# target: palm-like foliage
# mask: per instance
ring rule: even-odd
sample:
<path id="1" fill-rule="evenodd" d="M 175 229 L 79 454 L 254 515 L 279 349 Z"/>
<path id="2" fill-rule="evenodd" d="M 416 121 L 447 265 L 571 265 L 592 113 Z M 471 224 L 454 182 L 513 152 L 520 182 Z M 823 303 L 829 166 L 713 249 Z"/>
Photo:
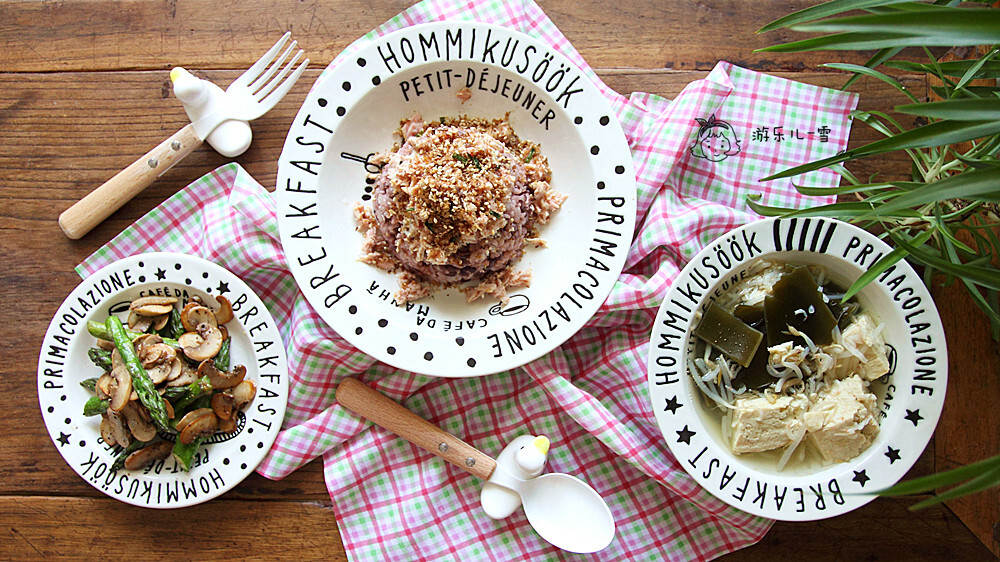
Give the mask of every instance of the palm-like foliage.
<path id="1" fill-rule="evenodd" d="M 897 88 L 913 102 L 895 108 L 897 112 L 919 117 L 927 124 L 907 130 L 895 117 L 880 111 L 855 111 L 852 116 L 886 137 L 832 157 L 786 170 L 767 179 L 791 177 L 824 167 L 832 167 L 842 174 L 847 185 L 832 190 L 798 187 L 803 193 L 849 195 L 856 199 L 801 211 L 761 206 L 751 200 L 751 206 L 763 215 L 828 215 L 878 229 L 895 243 L 896 250 L 850 288 L 852 294 L 903 257 L 924 268 L 928 281 L 936 272 L 961 282 L 991 323 L 994 339 L 1000 339 L 1000 241 L 997 236 L 1000 214 L 1000 87 L 1000 10 L 954 2 L 927 4 L 894 0 L 835 0 L 786 16 L 762 28 L 761 32 L 786 27 L 797 31 L 826 33 L 820 36 L 769 47 L 763 51 L 790 52 L 813 50 L 878 50 L 865 65 L 832 63 L 823 66 L 854 73 L 848 84 L 862 76 L 881 80 Z M 903 150 L 913 162 L 910 181 L 861 181 L 841 165 L 847 161 Z M 878 66 L 932 75 L 942 83 L 934 89 L 942 101 L 920 100 L 891 75 L 879 70 Z M 990 46 L 980 58 L 939 63 L 931 53 L 930 47 L 983 46 Z M 892 59 L 907 47 L 920 47 L 928 53 L 929 63 L 919 63 Z M 974 80 L 991 80 L 992 86 L 970 85 Z M 861 15 L 842 15 L 857 10 Z"/>
<path id="2" fill-rule="evenodd" d="M 846 182 L 837 189 L 796 186 L 806 195 L 839 195 L 838 203 L 801 210 L 767 207 L 750 200 L 751 207 L 761 214 L 787 216 L 829 215 L 867 227 L 890 239 L 895 248 L 848 289 L 852 295 L 902 258 L 923 268 L 928 282 L 937 274 L 962 283 L 976 304 L 990 320 L 994 340 L 1000 339 L 1000 215 L 1000 11 L 981 4 L 939 0 L 933 3 L 893 0 L 833 0 L 778 19 L 758 31 L 765 32 L 781 28 L 821 35 L 761 49 L 774 52 L 794 52 L 820 50 L 875 50 L 865 65 L 834 63 L 823 66 L 852 73 L 845 87 L 861 78 L 881 80 L 902 92 L 912 103 L 894 108 L 898 113 L 915 116 L 924 124 L 908 129 L 889 113 L 874 111 L 855 111 L 852 116 L 882 134 L 884 138 L 831 157 L 786 170 L 767 179 L 785 178 L 826 167 L 837 170 Z M 965 467 L 899 484 L 883 492 L 883 496 L 923 492 L 946 486 L 955 486 L 915 508 L 1000 485 L 1000 455 Z M 844 167 L 845 162 L 903 150 L 912 161 L 911 177 L 904 181 L 861 181 Z M 941 84 L 932 88 L 939 101 L 920 100 L 889 72 L 878 67 L 932 76 Z M 977 47 L 983 55 L 965 60 L 938 62 L 931 47 Z M 925 51 L 929 62 L 921 63 L 896 59 L 905 48 L 915 48 Z"/>

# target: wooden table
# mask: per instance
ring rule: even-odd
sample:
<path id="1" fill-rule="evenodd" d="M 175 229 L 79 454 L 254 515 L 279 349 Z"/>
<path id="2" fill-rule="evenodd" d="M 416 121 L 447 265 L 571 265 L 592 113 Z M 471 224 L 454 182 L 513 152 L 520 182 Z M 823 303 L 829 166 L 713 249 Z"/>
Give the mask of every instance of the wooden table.
<path id="1" fill-rule="evenodd" d="M 346 559 L 318 460 L 276 483 L 254 475 L 223 497 L 197 507 L 167 512 L 131 507 L 105 497 L 70 470 L 47 437 L 39 411 L 35 377 L 40 342 L 53 313 L 79 280 L 72 268 L 132 222 L 196 178 L 227 161 L 206 146 L 198 150 L 82 240 L 68 241 L 56 224 L 60 212 L 187 122 L 182 106 L 171 94 L 168 69 L 181 64 L 220 84 L 228 84 L 284 31 L 291 29 L 314 63 L 283 103 L 253 125 L 255 136 L 251 149 L 236 160 L 264 185 L 273 188 L 279 152 L 291 119 L 320 70 L 350 42 L 410 5 L 411 1 L 303 0 L 296 2 L 218 0 L 156 1 L 69 0 L 61 1 L 0 1 L 0 278 L 4 310 L 0 330 L 2 410 L 8 417 L 0 433 L 0 558 L 143 554 L 206 558 L 263 557 Z M 783 32 L 754 37 L 753 31 L 774 18 L 810 4 L 806 1 L 689 0 L 546 0 L 540 5 L 608 84 L 619 92 L 646 91 L 672 97 L 723 59 L 750 68 L 820 85 L 839 86 L 844 77 L 820 70 L 818 64 L 835 60 L 831 54 L 757 55 L 751 50 L 791 36 Z M 730 555 L 728 559 L 984 559 L 999 554 L 1000 502 L 995 492 L 915 513 L 906 509 L 915 499 L 878 500 L 850 514 L 817 523 L 778 523 L 760 544 Z M 986 407 L 1000 402 L 998 348 L 988 337 L 984 321 L 957 289 L 936 290 L 949 341 L 951 388 L 937 437 L 911 472 L 911 477 L 1000 453 L 1000 416 Z M 857 84 L 862 108 L 889 108 L 904 101 L 898 93 L 870 80 Z M 856 174 L 905 174 L 909 166 L 897 157 L 855 165 Z M 876 137 L 861 125 L 854 127 L 853 146 Z M 915 91 L 926 92 L 923 76 L 901 77 Z M 862 62 L 864 55 L 840 58 Z"/>

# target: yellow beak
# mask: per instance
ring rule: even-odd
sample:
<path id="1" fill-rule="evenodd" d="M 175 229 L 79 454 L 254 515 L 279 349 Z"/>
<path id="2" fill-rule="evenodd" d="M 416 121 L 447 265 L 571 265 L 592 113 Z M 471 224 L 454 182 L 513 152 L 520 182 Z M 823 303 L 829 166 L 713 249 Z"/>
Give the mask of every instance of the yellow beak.
<path id="1" fill-rule="evenodd" d="M 550 443 L 549 439 L 545 436 L 538 436 L 532 441 L 532 445 L 543 455 L 546 455 L 550 447 Z"/>

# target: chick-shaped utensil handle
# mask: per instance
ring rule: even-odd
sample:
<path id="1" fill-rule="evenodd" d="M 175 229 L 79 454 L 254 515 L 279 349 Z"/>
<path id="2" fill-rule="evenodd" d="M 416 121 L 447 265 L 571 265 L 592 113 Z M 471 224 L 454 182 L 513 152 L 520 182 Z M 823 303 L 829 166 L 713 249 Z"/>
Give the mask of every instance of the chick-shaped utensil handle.
<path id="1" fill-rule="evenodd" d="M 205 122 L 202 118 L 215 112 L 226 103 L 226 94 L 219 86 L 207 80 L 196 77 L 182 67 L 174 67 L 170 73 L 174 94 L 183 105 L 188 116 L 195 127 L 196 133 L 218 152 L 224 156 L 232 158 L 240 155 L 248 149 L 252 140 L 252 132 L 249 122 L 245 120 L 229 119 L 223 121 L 209 130 L 201 130 L 199 125 Z"/>
<path id="2" fill-rule="evenodd" d="M 507 473 L 523 480 L 529 480 L 540 475 L 545 465 L 550 444 L 549 439 L 544 436 L 522 435 L 510 442 L 496 458 L 498 467 L 502 467 Z M 481 491 L 481 504 L 487 515 L 494 519 L 503 519 L 510 516 L 521 506 L 522 500 L 518 493 L 506 486 L 493 482 L 493 475 L 490 480 L 485 483 Z"/>
<path id="3" fill-rule="evenodd" d="M 215 150 L 227 157 L 234 157 L 246 151 L 252 139 L 249 122 L 232 119 L 212 123 L 200 118 L 213 112 L 226 103 L 223 90 L 211 82 L 196 77 L 178 66 L 170 74 L 176 96 L 181 100 L 192 123 L 182 128 L 59 215 L 58 222 L 65 234 L 72 239 L 78 239 L 82 237 L 146 188 L 157 178 L 207 140 Z"/>

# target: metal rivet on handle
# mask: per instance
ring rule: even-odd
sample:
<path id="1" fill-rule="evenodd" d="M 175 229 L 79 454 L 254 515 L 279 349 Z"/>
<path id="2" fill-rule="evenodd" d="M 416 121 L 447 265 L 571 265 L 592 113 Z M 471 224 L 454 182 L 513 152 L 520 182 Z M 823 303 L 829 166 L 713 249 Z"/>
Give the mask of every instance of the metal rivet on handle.
<path id="1" fill-rule="evenodd" d="M 171 148 L 175 151 L 179 150 L 181 148 L 181 144 L 179 140 L 173 140 L 171 144 Z"/>
<path id="2" fill-rule="evenodd" d="M 468 457 L 467 459 L 466 457 L 465 463 L 467 467 L 472 467 L 476 464 L 476 460 L 472 457 Z"/>
<path id="3" fill-rule="evenodd" d="M 438 446 L 439 451 L 443 453 L 448 451 L 449 447 L 446 443 L 442 442 Z"/>
<path id="4" fill-rule="evenodd" d="M 150 158 L 147 163 L 150 168 L 156 168 L 158 164 L 158 160 L 154 157 L 155 158 Z"/>

